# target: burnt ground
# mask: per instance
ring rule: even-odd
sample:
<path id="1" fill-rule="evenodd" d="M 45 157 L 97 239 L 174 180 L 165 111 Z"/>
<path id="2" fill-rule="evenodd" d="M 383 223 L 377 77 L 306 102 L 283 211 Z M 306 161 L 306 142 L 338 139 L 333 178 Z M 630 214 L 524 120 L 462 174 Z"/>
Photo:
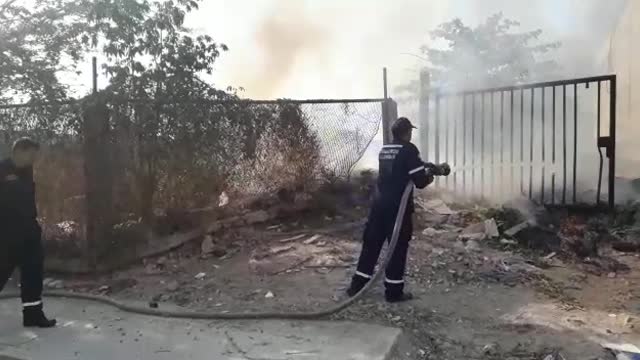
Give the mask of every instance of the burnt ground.
<path id="1" fill-rule="evenodd" d="M 408 286 L 419 298 L 409 303 L 390 306 L 383 301 L 381 285 L 363 301 L 338 314 L 333 318 L 376 323 L 403 328 L 405 336 L 397 351 L 397 359 L 610 359 L 600 344 L 604 342 L 640 343 L 640 262 L 636 253 L 620 253 L 604 243 L 598 245 L 597 256 L 572 256 L 562 244 L 531 246 L 532 243 L 555 242 L 555 237 L 547 238 L 555 226 L 548 223 L 545 231 L 526 231 L 510 240 L 503 231 L 512 225 L 509 216 L 476 207 L 459 207 L 454 215 L 443 215 L 441 206 L 423 203 L 418 209 L 415 233 L 411 248 L 408 272 Z M 204 256 L 201 242 L 192 243 L 164 256 L 147 260 L 142 264 L 99 278 L 65 278 L 64 285 L 67 289 L 107 294 L 117 298 L 176 304 L 192 309 L 225 312 L 278 310 L 291 311 L 315 310 L 333 305 L 343 297 L 359 250 L 362 222 L 366 210 L 361 208 L 336 216 L 317 215 L 298 220 L 227 231 L 208 242 Z M 476 234 L 482 226 L 465 231 L 461 230 L 492 216 L 497 218 L 501 236 L 491 239 Z M 586 227 L 572 217 L 554 230 L 560 234 L 586 237 L 573 229 Z M 577 217 L 585 222 L 597 215 Z"/>

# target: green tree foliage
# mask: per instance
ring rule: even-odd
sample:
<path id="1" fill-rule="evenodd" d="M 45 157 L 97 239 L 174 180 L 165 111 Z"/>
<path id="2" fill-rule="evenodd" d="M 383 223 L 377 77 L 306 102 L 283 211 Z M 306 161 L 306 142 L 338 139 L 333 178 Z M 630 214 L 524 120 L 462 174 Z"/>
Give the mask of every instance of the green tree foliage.
<path id="1" fill-rule="evenodd" d="M 86 28 L 82 18 L 83 7 L 72 0 L 39 0 L 25 5 L 25 1 L 13 0 L 0 0 L 0 102 L 34 100 L 52 100 L 65 98 L 67 94 L 66 89 L 59 80 L 59 72 L 73 69 L 82 57 L 83 44 L 77 40 L 79 36 Z"/>
<path id="2" fill-rule="evenodd" d="M 475 27 L 466 26 L 459 18 L 442 24 L 431 32 L 432 41 L 420 49 L 428 65 L 424 68 L 431 73 L 432 86 L 442 87 L 475 88 L 514 84 L 544 79 L 555 74 L 559 66 L 549 55 L 561 45 L 557 42 L 541 42 L 542 30 L 518 32 L 519 23 L 504 17 L 501 12 L 491 16 L 484 22 Z M 417 81 L 409 85 L 407 89 L 415 93 L 418 85 Z"/>

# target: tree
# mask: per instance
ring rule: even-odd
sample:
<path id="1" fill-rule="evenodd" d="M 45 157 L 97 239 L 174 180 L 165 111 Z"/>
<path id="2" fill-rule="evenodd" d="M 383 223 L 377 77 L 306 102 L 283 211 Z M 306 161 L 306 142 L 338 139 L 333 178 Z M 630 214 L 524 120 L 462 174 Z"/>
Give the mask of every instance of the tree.
<path id="1" fill-rule="evenodd" d="M 59 79 L 60 71 L 73 69 L 82 56 L 82 43 L 76 40 L 85 28 L 83 17 L 83 7 L 74 0 L 38 0 L 26 7 L 23 1 L 13 0 L 0 0 L 0 103 L 10 101 L 43 100 L 55 100 L 64 99 L 67 95 L 66 88 Z"/>
<path id="2" fill-rule="evenodd" d="M 474 28 L 467 26 L 458 18 L 440 25 L 431 32 L 432 43 L 421 48 L 422 57 L 428 64 L 425 68 L 431 75 L 432 87 L 476 88 L 515 84 L 543 79 L 553 75 L 558 68 L 558 64 L 547 56 L 561 45 L 557 42 L 541 42 L 542 29 L 525 32 L 514 31 L 520 26 L 519 22 L 505 18 L 501 12 L 491 16 L 483 23 Z M 414 93 L 418 90 L 418 81 L 409 84 L 406 89 Z"/>

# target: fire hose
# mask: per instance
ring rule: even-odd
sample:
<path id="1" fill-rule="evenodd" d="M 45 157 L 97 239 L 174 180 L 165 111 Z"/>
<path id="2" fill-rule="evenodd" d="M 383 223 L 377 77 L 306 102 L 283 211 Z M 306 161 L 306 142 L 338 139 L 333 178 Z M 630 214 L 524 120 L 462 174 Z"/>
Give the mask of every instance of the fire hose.
<path id="1" fill-rule="evenodd" d="M 260 320 L 269 319 L 292 320 L 308 320 L 324 318 L 342 311 L 362 299 L 365 294 L 381 279 L 397 245 L 402 224 L 409 198 L 414 186 L 410 181 L 404 190 L 396 217 L 392 234 L 386 255 L 382 263 L 371 279 L 357 294 L 323 310 L 303 312 L 276 312 L 236 313 L 216 313 L 200 311 L 178 310 L 167 310 L 128 304 L 106 296 L 64 291 L 44 291 L 43 296 L 49 298 L 64 298 L 90 301 L 104 304 L 125 312 L 143 315 L 171 318 L 213 320 Z M 17 292 L 0 293 L 0 300 L 21 297 Z"/>

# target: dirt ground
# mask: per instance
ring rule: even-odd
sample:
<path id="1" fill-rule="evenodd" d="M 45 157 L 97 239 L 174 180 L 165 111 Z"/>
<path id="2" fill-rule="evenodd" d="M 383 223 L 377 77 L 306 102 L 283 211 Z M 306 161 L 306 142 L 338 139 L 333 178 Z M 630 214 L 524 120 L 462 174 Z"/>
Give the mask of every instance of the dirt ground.
<path id="1" fill-rule="evenodd" d="M 629 267 L 626 271 L 607 271 L 594 274 L 582 261 L 564 261 L 560 256 L 528 254 L 510 241 L 497 239 L 460 240 L 460 229 L 475 221 L 472 210 L 465 213 L 470 216 L 448 216 L 432 210 L 417 207 L 415 235 L 411 245 L 407 277 L 408 287 L 417 297 L 416 301 L 395 305 L 384 303 L 381 285 L 364 300 L 333 318 L 377 323 L 403 328 L 405 336 L 397 351 L 397 359 L 613 359 L 600 344 L 604 342 L 640 344 L 640 260 L 636 254 L 603 249 L 599 251 Z M 334 218 L 321 215 L 306 219 L 266 225 L 260 228 L 236 229 L 209 241 L 204 256 L 201 242 L 196 242 L 164 256 L 148 260 L 143 264 L 101 278 L 67 278 L 64 285 L 67 289 L 108 294 L 117 298 L 176 304 L 193 309 L 223 312 L 279 310 L 292 311 L 315 310 L 333 305 L 342 298 L 359 251 L 362 223 L 366 209 L 361 208 Z"/>

